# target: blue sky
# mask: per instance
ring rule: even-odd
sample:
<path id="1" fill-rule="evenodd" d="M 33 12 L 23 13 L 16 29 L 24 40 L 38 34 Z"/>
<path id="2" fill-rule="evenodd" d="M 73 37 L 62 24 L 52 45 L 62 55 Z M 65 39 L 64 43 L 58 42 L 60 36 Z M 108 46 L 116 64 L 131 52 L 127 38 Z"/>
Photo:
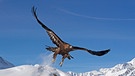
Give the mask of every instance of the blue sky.
<path id="1" fill-rule="evenodd" d="M 52 53 L 46 50 L 45 49 L 45 45 L 55 46 L 53 44 L 44 30 L 36 21 L 33 16 L 31 12 L 31 8 L 34 4 L 38 9 L 37 12 L 40 19 L 43 22 L 50 28 L 56 32 L 63 40 L 73 45 L 82 46 L 94 50 L 99 50 L 106 49 L 110 48 L 112 50 L 108 54 L 102 57 L 98 57 L 96 56 L 90 55 L 86 52 L 82 51 L 76 51 L 69 53 L 75 58 L 71 60 L 65 59 L 64 67 L 59 67 L 59 63 L 61 59 L 61 56 L 58 56 L 56 62 L 53 66 L 61 70 L 65 71 L 84 72 L 93 70 L 97 70 L 100 68 L 108 68 L 120 63 L 123 63 L 129 61 L 135 57 L 135 47 L 134 49 L 135 41 L 135 4 L 134 6 L 135 1 L 133 0 L 128 1 L 126 0 L 89 0 L 82 1 L 82 0 L 56 0 L 19 0 L 0 0 L 0 52 L 0 56 L 1 56 L 16 65 L 33 64 L 40 63 L 42 55 L 48 55 Z"/>

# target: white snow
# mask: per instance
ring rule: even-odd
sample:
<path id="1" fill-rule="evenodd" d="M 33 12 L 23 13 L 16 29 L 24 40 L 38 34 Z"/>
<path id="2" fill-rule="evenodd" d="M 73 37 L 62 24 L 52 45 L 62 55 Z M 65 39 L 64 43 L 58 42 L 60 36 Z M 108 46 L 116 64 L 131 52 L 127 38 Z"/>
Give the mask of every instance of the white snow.
<path id="1" fill-rule="evenodd" d="M 133 65 L 135 68 L 135 58 L 133 59 L 132 60 L 127 63 L 129 63 Z"/>
<path id="2" fill-rule="evenodd" d="M 0 70 L 0 76 L 55 76 L 53 75 L 62 76 L 70 76 L 70 75 L 59 70 L 46 65 L 47 66 L 42 66 L 37 64 L 35 65 L 24 65 L 11 68 L 3 70 Z"/>
<path id="3" fill-rule="evenodd" d="M 69 72 L 69 74 L 71 74 L 73 76 L 135 76 L 135 58 L 130 61 L 126 63 L 120 64 L 117 65 L 111 68 L 102 68 L 98 70 L 100 71 L 92 71 L 83 73 L 79 73 Z"/>
<path id="4" fill-rule="evenodd" d="M 65 73 L 67 72 L 63 72 L 55 68 L 51 67 L 50 62 L 51 59 L 48 58 L 52 57 L 52 55 L 49 55 L 47 58 L 49 59 L 48 60 L 45 60 L 42 65 L 37 64 L 35 65 L 23 65 L 10 68 L 5 69 L 1 69 L 0 72 L 0 76 L 135 76 L 135 58 L 128 62 L 127 63 L 119 64 L 111 68 L 103 68 L 99 69 L 99 71 L 94 70 L 94 71 L 87 72 L 83 73 L 79 73 L 71 72 L 72 71 Z M 43 56 L 43 60 L 44 58 L 46 59 L 46 57 Z"/>

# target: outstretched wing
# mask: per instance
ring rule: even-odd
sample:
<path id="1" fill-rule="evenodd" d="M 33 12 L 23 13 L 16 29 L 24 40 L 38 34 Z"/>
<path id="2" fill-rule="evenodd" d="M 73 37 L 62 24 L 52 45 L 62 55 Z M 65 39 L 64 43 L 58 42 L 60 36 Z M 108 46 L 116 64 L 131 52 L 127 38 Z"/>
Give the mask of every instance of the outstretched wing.
<path id="1" fill-rule="evenodd" d="M 73 48 L 72 46 L 73 50 L 83 50 L 88 52 L 93 55 L 100 56 L 101 56 L 108 53 L 110 50 L 110 49 L 99 51 L 94 51 L 86 49 L 87 48 L 77 47 L 73 46 Z"/>
<path id="2" fill-rule="evenodd" d="M 55 33 L 44 24 L 38 19 L 36 12 L 36 9 L 33 5 L 32 12 L 33 14 L 39 24 L 45 29 L 53 43 L 57 45 L 58 46 L 59 46 L 64 43 Z"/>

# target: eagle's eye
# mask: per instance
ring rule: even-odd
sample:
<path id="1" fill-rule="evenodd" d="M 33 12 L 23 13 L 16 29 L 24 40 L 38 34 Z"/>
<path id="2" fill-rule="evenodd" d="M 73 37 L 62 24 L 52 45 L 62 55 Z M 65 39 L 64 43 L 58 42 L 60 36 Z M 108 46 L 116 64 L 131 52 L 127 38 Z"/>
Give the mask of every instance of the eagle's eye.
<path id="1" fill-rule="evenodd" d="M 68 47 L 71 48 L 72 48 L 72 46 Z"/>

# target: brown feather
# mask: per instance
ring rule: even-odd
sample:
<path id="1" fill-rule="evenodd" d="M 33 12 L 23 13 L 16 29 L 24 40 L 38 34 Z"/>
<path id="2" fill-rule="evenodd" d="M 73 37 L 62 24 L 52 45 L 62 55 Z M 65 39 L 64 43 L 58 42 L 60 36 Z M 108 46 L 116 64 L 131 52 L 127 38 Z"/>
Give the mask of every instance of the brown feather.
<path id="1" fill-rule="evenodd" d="M 101 56 L 108 53 L 110 50 L 110 49 L 99 51 L 93 51 L 85 48 L 73 46 L 69 45 L 71 44 L 66 43 L 63 41 L 50 29 L 38 19 L 36 12 L 36 8 L 34 6 L 32 9 L 32 12 L 38 23 L 45 29 L 49 36 L 52 41 L 57 47 L 47 47 L 46 49 L 50 51 L 54 52 L 53 57 L 53 63 L 56 59 L 58 53 L 59 54 L 63 56 L 62 59 L 61 63 L 60 61 L 60 65 L 61 67 L 63 63 L 65 58 L 72 59 L 70 58 L 74 58 L 68 53 L 75 50 L 82 50 L 86 51 L 91 54 L 93 55 L 100 56 Z"/>
<path id="2" fill-rule="evenodd" d="M 49 36 L 53 43 L 57 45 L 58 46 L 59 46 L 65 42 L 63 41 L 50 29 L 38 19 L 36 12 L 36 9 L 33 5 L 32 12 L 37 21 L 47 32 Z"/>
<path id="3" fill-rule="evenodd" d="M 93 55 L 100 56 L 101 56 L 108 53 L 110 50 L 110 49 L 99 51 L 94 51 L 86 49 L 87 48 L 77 47 L 73 46 L 73 50 L 83 50 L 88 52 Z"/>

